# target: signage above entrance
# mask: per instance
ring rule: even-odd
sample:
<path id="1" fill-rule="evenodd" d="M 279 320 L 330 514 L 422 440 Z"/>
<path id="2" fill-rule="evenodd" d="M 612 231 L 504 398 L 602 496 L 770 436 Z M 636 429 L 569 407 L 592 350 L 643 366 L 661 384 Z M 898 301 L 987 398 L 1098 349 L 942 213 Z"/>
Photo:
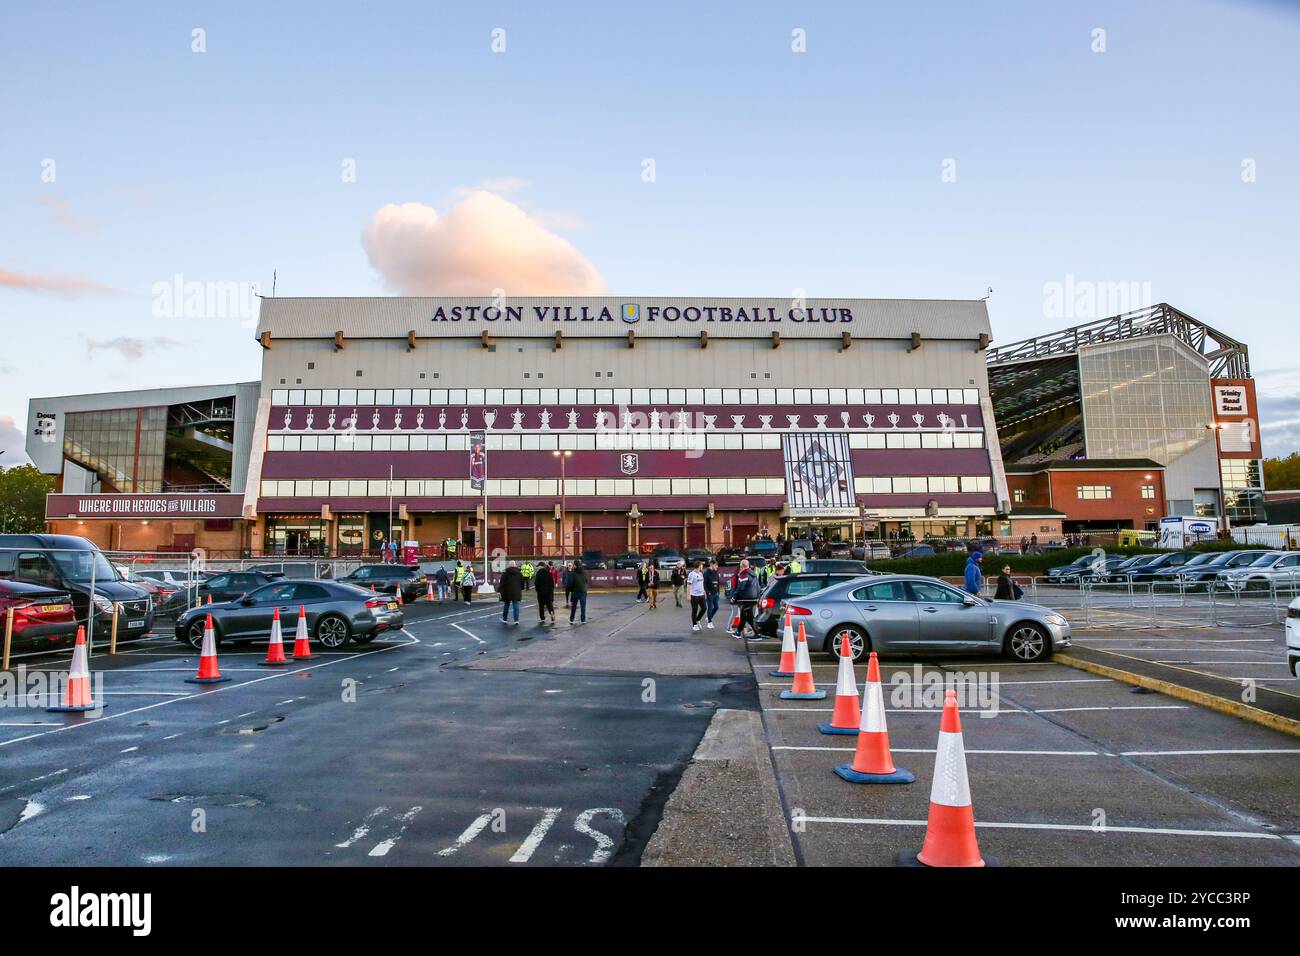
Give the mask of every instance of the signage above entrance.
<path id="1" fill-rule="evenodd" d="M 225 493 L 194 494 L 47 494 L 46 519 L 70 519 L 213 519 L 242 517 L 243 494 Z"/>

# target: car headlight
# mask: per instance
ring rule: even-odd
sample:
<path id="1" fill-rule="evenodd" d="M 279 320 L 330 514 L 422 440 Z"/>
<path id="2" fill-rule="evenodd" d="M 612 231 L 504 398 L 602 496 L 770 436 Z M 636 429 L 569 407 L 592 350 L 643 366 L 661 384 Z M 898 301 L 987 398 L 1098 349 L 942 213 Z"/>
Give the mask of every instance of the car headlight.
<path id="1" fill-rule="evenodd" d="M 1068 623 L 1067 619 L 1059 614 L 1050 613 L 1045 615 L 1044 616 L 1045 620 L 1054 625 L 1061 626 L 1067 625 Z"/>
<path id="2" fill-rule="evenodd" d="M 113 610 L 113 602 L 104 595 L 96 594 L 93 597 L 94 604 L 97 609 L 105 613 L 111 614 Z"/>

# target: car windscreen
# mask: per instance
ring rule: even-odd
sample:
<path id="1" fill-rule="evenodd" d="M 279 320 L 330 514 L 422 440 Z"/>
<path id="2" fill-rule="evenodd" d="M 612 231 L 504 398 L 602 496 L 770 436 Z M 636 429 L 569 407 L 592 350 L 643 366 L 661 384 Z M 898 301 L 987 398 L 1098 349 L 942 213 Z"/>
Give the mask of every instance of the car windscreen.
<path id="1" fill-rule="evenodd" d="M 1258 558 L 1249 565 L 1252 567 L 1269 567 L 1283 555 L 1276 553 L 1269 553 Z"/>
<path id="2" fill-rule="evenodd" d="M 80 583 L 90 583 L 92 575 L 97 582 L 118 580 L 118 573 L 100 551 L 55 551 L 49 552 L 50 557 L 56 562 L 65 580 Z"/>

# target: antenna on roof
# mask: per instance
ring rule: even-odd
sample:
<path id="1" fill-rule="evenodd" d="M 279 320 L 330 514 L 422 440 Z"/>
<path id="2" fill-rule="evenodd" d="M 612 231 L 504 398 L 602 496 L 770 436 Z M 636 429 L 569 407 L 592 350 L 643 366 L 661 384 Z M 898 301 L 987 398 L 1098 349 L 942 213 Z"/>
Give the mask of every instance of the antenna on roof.
<path id="1" fill-rule="evenodd" d="M 985 296 L 981 297 L 982 300 L 987 301 L 991 296 L 993 292 L 992 287 L 988 287 L 987 291 Z"/>
<path id="2" fill-rule="evenodd" d="M 273 278 L 272 297 L 275 297 L 276 293 L 276 287 L 278 276 L 277 272 L 273 269 Z"/>

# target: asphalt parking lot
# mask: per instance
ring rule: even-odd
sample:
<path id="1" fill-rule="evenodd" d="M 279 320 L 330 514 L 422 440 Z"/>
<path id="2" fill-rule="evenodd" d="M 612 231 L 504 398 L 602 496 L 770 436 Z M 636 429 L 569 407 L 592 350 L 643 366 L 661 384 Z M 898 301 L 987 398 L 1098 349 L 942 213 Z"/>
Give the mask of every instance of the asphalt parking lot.
<path id="1" fill-rule="evenodd" d="M 1109 678 L 1095 676 L 1055 663 L 1023 664 L 987 659 L 924 661 L 922 674 L 965 675 L 988 692 L 983 701 L 971 696 L 962 711 L 963 737 L 981 851 L 1004 865 L 1222 866 L 1300 864 L 1300 809 L 1295 802 L 1295 781 L 1300 770 L 1300 739 Z M 832 713 L 836 663 L 815 654 L 814 675 L 830 696 L 824 701 L 781 701 L 777 695 L 789 682 L 768 676 L 778 659 L 779 642 L 766 642 L 751 649 L 768 738 L 788 817 L 805 819 L 794 835 L 803 862 L 813 865 L 892 865 L 900 851 L 919 849 L 924 833 L 939 724 L 938 707 L 897 706 L 893 681 L 900 672 L 915 681 L 914 661 L 889 659 L 881 663 L 894 763 L 915 773 L 916 783 L 899 786 L 857 786 L 834 777 L 831 768 L 852 758 L 854 738 L 825 736 L 816 727 Z M 866 668 L 858 667 L 859 693 Z"/>
<path id="2" fill-rule="evenodd" d="M 266 645 L 222 647 L 219 665 L 231 682 L 203 687 L 183 682 L 197 667 L 197 656 L 164 633 L 136 642 L 112 657 L 96 652 L 91 672 L 103 672 L 106 709 L 98 718 L 13 708 L 0 721 L 0 861 L 7 865 L 561 864 L 635 863 L 661 804 L 705 731 L 716 704 L 731 695 L 727 676 L 655 676 L 652 701 L 646 701 L 645 674 L 577 668 L 475 670 L 469 666 L 560 640 L 570 628 L 540 629 L 525 606 L 525 624 L 509 628 L 498 623 L 499 605 L 409 606 L 406 629 L 378 640 L 276 669 L 258 667 Z M 593 596 L 590 624 L 572 629 L 586 637 L 613 630 L 640 611 L 627 595 Z M 31 669 L 66 667 L 67 654 L 20 661 Z"/>

